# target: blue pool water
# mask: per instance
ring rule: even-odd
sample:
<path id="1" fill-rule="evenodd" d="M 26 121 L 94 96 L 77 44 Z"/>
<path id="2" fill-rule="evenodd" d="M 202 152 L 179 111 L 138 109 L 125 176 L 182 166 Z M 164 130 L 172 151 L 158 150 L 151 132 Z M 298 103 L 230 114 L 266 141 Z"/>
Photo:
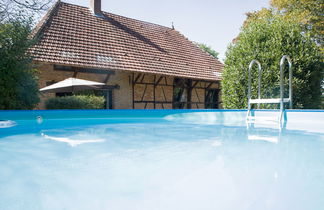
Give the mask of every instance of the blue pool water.
<path id="1" fill-rule="evenodd" d="M 136 111 L 117 110 L 107 111 L 0 111 L 0 118 L 17 122 L 12 127 L 0 128 L 0 210 L 87 210 L 91 209 L 102 210 L 236 210 L 322 210 L 324 205 L 324 111 L 287 111 L 288 123 L 281 127 L 274 123 L 258 123 L 247 125 L 245 121 L 246 111 L 185 111 L 170 110 L 164 111 Z M 276 116 L 277 112 L 256 112 L 257 116 L 265 115 Z"/>

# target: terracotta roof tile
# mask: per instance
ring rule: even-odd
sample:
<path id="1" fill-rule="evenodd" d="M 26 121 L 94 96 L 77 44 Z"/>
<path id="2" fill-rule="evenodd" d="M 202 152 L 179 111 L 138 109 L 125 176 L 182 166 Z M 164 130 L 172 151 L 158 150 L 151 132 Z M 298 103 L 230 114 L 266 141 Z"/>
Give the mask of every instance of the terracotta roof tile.
<path id="1" fill-rule="evenodd" d="M 39 35 L 39 41 L 31 50 L 34 60 L 51 63 L 108 69 L 133 71 L 176 76 L 183 77 L 210 80 L 220 80 L 218 72 L 222 72 L 223 64 L 203 51 L 176 30 L 166 27 L 113 14 L 109 13 L 103 12 L 104 18 L 94 16 L 88 8 L 61 2 L 58 2 L 49 12 L 36 28 L 34 34 Z"/>

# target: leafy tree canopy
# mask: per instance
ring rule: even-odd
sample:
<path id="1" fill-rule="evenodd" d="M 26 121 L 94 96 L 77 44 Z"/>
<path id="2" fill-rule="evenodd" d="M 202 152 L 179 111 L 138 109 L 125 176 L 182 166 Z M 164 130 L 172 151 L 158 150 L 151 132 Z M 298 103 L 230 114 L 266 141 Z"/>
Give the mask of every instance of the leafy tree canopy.
<path id="1" fill-rule="evenodd" d="M 204 51 L 211 55 L 213 57 L 217 59 L 218 59 L 218 56 L 220 54 L 213 49 L 212 48 L 212 47 L 202 43 L 195 43 L 196 45 Z"/>
<path id="2" fill-rule="evenodd" d="M 268 17 L 275 13 L 281 14 L 283 18 L 301 24 L 304 28 L 305 31 L 309 31 L 312 38 L 316 40 L 317 44 L 322 45 L 324 37 L 324 21 L 323 17 L 324 11 L 324 0 L 270 0 L 270 8 L 264 8 L 258 11 L 247 13 L 247 18 L 244 25 L 245 26 L 250 22 L 256 19 Z"/>
<path id="3" fill-rule="evenodd" d="M 296 21 L 297 22 L 304 24 L 307 29 L 311 31 L 312 34 L 321 45 L 323 43 L 324 33 L 324 0 L 271 0 L 271 6 L 276 9 L 286 17 Z"/>
<path id="4" fill-rule="evenodd" d="M 271 14 L 265 12 L 263 17 L 259 16 L 242 28 L 239 38 L 235 44 L 230 45 L 226 53 L 226 57 L 222 83 L 222 92 L 223 106 L 226 108 L 247 108 L 247 97 L 248 65 L 254 58 L 260 61 L 263 69 L 262 76 L 262 82 L 263 86 L 261 88 L 262 98 L 279 97 L 279 61 L 283 55 L 289 55 L 293 63 L 293 102 L 294 108 L 318 108 L 320 104 L 321 92 L 321 81 L 323 77 L 323 55 L 311 36 L 310 32 L 305 32 L 303 27 L 300 24 L 286 18 L 279 14 Z M 257 70 L 254 68 L 252 72 L 252 95 L 254 99 L 257 95 Z M 286 67 L 285 76 L 286 80 L 285 82 L 286 86 L 285 94 L 288 94 L 287 85 L 288 72 Z"/>

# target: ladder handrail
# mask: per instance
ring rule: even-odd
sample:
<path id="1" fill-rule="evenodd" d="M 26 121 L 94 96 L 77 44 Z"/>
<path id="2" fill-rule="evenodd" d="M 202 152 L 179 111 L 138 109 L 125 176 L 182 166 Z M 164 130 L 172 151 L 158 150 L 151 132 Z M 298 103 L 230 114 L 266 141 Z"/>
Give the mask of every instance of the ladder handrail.
<path id="1" fill-rule="evenodd" d="M 258 99 L 261 99 L 261 76 L 262 70 L 260 62 L 257 60 L 255 59 L 251 61 L 249 65 L 248 74 L 248 108 L 250 111 L 251 107 L 250 101 L 251 99 L 251 70 L 254 64 L 257 64 L 258 66 Z M 259 109 L 259 105 L 258 103 L 258 107 Z"/>
<path id="2" fill-rule="evenodd" d="M 280 101 L 278 101 L 280 104 L 280 112 L 278 120 L 280 124 L 281 124 L 284 113 L 284 103 L 285 103 L 289 102 L 289 106 L 291 110 L 292 108 L 292 63 L 290 57 L 287 55 L 285 55 L 281 58 L 280 63 Z M 259 61 L 254 59 L 250 62 L 248 72 L 248 106 L 247 119 L 249 118 L 251 110 L 251 70 L 254 64 L 258 64 L 258 99 L 259 100 L 255 99 L 254 103 L 256 102 L 259 108 L 260 103 L 271 103 L 265 99 L 262 102 L 261 98 L 261 78 L 262 70 L 261 65 Z M 285 60 L 287 60 L 289 68 L 289 98 L 284 98 L 284 68 Z M 272 100 L 273 99 L 268 99 L 268 100 Z"/>
<path id="3" fill-rule="evenodd" d="M 281 58 L 280 63 L 280 96 L 281 100 L 280 105 L 280 110 L 284 110 L 284 104 L 283 100 L 284 96 L 284 91 L 283 74 L 284 64 L 285 60 L 287 60 L 289 68 L 289 106 L 291 110 L 292 108 L 292 63 L 290 57 L 287 55 L 285 55 Z"/>

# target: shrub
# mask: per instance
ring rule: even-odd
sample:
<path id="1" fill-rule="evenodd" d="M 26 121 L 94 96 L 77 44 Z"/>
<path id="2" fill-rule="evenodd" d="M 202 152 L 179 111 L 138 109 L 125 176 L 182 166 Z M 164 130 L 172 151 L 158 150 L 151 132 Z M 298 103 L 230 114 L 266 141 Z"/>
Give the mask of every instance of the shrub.
<path id="1" fill-rule="evenodd" d="M 243 28 L 240 34 L 237 42 L 229 47 L 226 53 L 226 57 L 222 83 L 222 94 L 223 104 L 225 108 L 247 108 L 248 72 L 248 65 L 254 59 L 259 60 L 262 66 L 262 79 L 261 98 L 279 97 L 279 61 L 283 55 L 289 55 L 292 60 L 293 66 L 293 108 L 319 108 L 321 101 L 321 81 L 323 78 L 323 56 L 319 48 L 311 37 L 307 32 L 303 32 L 303 28 L 299 24 L 287 21 L 277 15 L 272 16 L 253 21 Z M 258 77 L 257 70 L 255 65 L 252 71 L 252 97 L 257 98 L 257 83 Z M 285 69 L 285 97 L 288 97 L 287 85 L 288 71 L 287 66 Z"/>
<path id="2" fill-rule="evenodd" d="M 103 96 L 85 95 L 76 95 L 72 96 L 69 96 L 52 98 L 48 99 L 45 103 L 46 107 L 46 109 L 103 109 L 105 106 L 105 99 Z"/>

